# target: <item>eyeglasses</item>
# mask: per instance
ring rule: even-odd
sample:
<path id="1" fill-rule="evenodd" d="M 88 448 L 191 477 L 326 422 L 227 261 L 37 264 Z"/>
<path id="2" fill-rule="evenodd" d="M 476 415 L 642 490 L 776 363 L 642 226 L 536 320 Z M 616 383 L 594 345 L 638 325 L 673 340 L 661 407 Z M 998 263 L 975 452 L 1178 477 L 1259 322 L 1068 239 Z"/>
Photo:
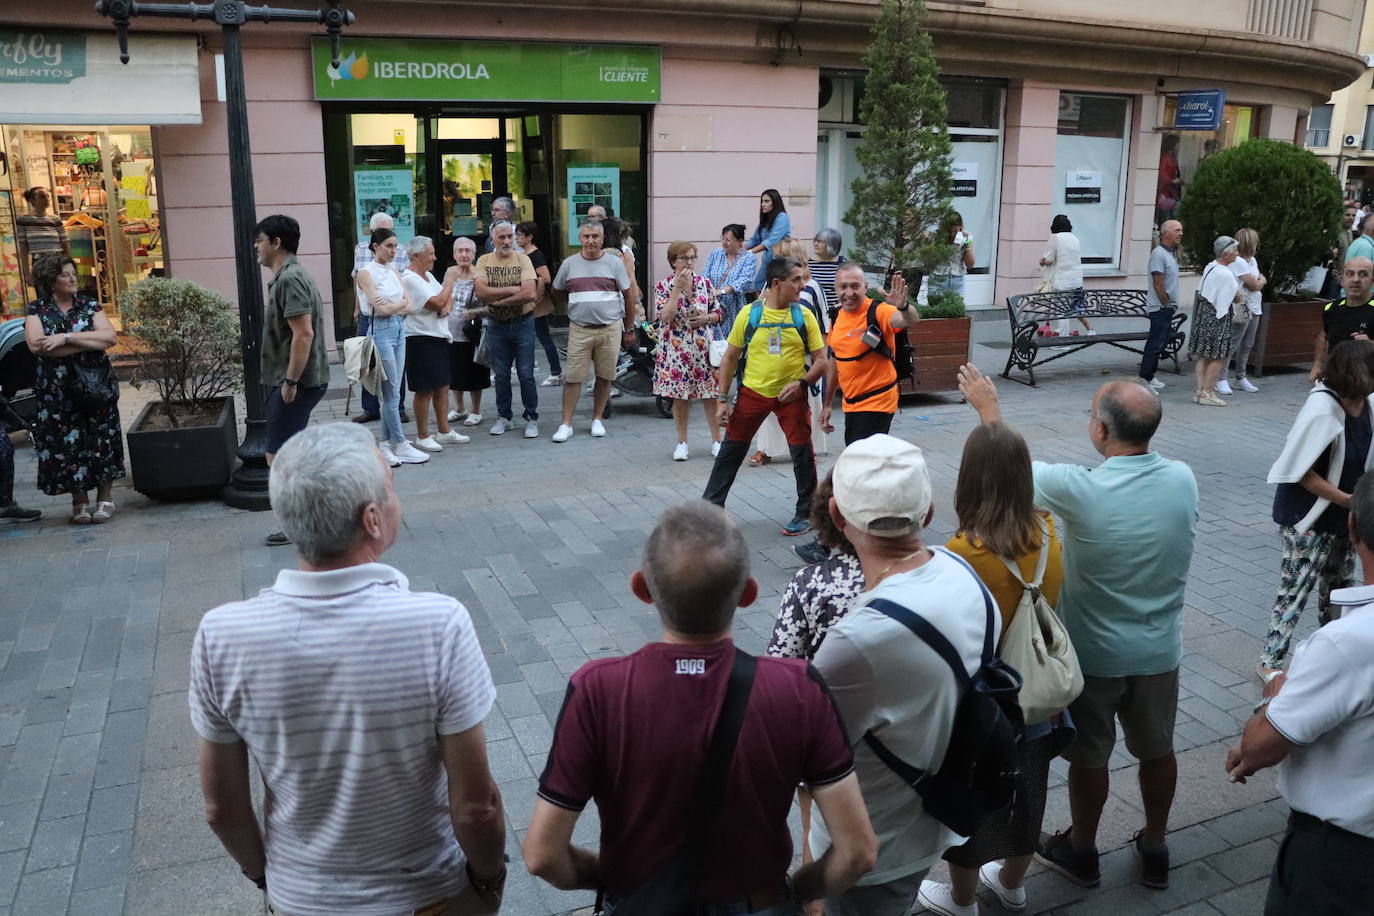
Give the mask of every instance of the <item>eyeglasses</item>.
<path id="1" fill-rule="evenodd" d="M 683 261 L 694 262 L 698 260 L 698 255 L 679 255 L 676 260 Z"/>

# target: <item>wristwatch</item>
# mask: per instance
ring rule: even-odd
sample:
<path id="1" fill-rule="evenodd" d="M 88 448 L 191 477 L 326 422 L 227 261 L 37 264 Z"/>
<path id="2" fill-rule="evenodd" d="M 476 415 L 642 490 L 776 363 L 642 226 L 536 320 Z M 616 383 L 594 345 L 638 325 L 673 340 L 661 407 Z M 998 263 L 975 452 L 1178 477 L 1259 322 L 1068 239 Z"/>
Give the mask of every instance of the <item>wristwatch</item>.
<path id="1" fill-rule="evenodd" d="M 485 881 L 477 879 L 471 868 L 471 864 L 467 863 L 465 867 L 469 883 L 473 889 L 488 905 L 499 909 L 502 899 L 507 876 L 507 868 L 504 863 L 499 873 L 494 877 Z M 504 862 L 509 862 L 509 856 L 505 855 Z"/>
<path id="2" fill-rule="evenodd" d="M 299 379 L 283 378 L 282 384 L 291 387 L 298 387 L 299 383 Z"/>

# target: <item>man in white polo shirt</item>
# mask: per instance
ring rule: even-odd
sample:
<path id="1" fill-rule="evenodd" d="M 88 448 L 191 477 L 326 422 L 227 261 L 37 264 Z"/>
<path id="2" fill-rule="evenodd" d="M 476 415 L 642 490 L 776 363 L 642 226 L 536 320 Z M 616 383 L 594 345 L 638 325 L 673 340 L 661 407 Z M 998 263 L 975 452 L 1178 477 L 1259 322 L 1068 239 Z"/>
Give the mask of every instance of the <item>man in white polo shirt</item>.
<path id="1" fill-rule="evenodd" d="M 496 912 L 505 882 L 504 813 L 499 792 L 488 770 L 483 725 L 496 693 L 469 616 L 461 604 L 445 595 L 410 592 L 405 575 L 378 561 L 394 540 L 402 514 L 390 471 L 368 431 L 349 423 L 310 426 L 283 445 L 271 468 L 270 493 L 279 524 L 299 552 L 299 570 L 281 570 L 274 585 L 250 599 L 207 612 L 193 644 L 189 698 L 192 723 L 199 734 L 201 778 L 207 821 L 248 879 L 264 889 L 275 916 L 333 916 L 340 913 L 458 914 Z M 261 829 L 251 802 L 248 754 L 258 765 L 266 790 Z"/>
<path id="2" fill-rule="evenodd" d="M 1348 525 L 1364 571 L 1364 585 L 1331 591 L 1330 602 L 1343 615 L 1319 629 L 1294 651 L 1287 675 L 1280 674 L 1266 686 L 1265 695 L 1244 730 L 1240 744 L 1229 751 L 1225 767 L 1232 779 L 1240 782 L 1259 769 L 1279 765 L 1278 788 L 1291 807 L 1288 828 L 1273 867 L 1264 916 L 1363 916 L 1374 908 L 1374 780 L 1370 775 L 1374 738 L 1374 601 L 1374 473 L 1364 473 L 1355 487 Z"/>

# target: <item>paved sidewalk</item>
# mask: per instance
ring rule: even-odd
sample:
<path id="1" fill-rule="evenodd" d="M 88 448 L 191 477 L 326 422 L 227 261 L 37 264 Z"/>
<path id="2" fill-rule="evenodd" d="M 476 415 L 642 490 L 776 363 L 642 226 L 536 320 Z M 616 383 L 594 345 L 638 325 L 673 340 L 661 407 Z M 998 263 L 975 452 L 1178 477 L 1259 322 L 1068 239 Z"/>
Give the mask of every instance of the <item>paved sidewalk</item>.
<path id="1" fill-rule="evenodd" d="M 0 528 L 0 895 L 0 914 L 247 915 L 265 912 L 262 897 L 239 874 L 203 821 L 185 694 L 190 646 L 199 618 L 209 607 L 255 593 L 294 557 L 260 545 L 272 517 L 230 510 L 215 502 L 157 505 L 134 493 L 125 479 L 116 490 L 119 515 L 104 527 L 77 529 L 65 525 L 64 501 L 36 493 L 34 452 L 20 435 L 17 490 L 22 504 L 43 507 L 49 516 L 35 526 Z M 672 463 L 673 430 L 646 399 L 620 398 L 605 441 L 589 438 L 584 397 L 572 441 L 557 446 L 547 439 L 557 426 L 555 391 L 544 389 L 540 441 L 486 435 L 494 409 L 469 445 L 450 448 L 424 466 L 397 469 L 405 527 L 387 560 L 408 574 L 415 588 L 445 591 L 468 605 L 500 691 L 487 727 L 491 762 L 507 804 L 512 862 L 505 913 L 545 916 L 587 907 L 591 895 L 558 893 L 525 874 L 517 856 L 568 674 L 590 658 L 633 651 L 659 633 L 654 611 L 632 597 L 625 582 L 660 509 L 700 494 L 709 470 L 709 439 L 694 411 L 691 461 Z M 1168 374 L 1159 451 L 1190 461 L 1199 480 L 1203 511 L 1190 579 L 1179 717 L 1180 784 L 1171 822 L 1172 888 L 1159 893 L 1139 886 L 1127 842 L 1143 819 L 1129 759 L 1118 748 L 1116 777 L 1102 826 L 1103 888 L 1087 892 L 1045 872 L 1032 875 L 1028 912 L 1066 914 L 1258 914 L 1286 812 L 1268 773 L 1241 787 L 1227 783 L 1221 763 L 1259 692 L 1253 673 L 1278 573 L 1278 545 L 1264 476 L 1307 390 L 1303 372 L 1260 379 L 1261 393 L 1235 396 L 1226 410 L 1190 404 L 1191 380 Z M 1026 436 L 1036 459 L 1097 463 L 1085 432 L 1092 391 L 1106 376 L 1135 369 L 1129 355 L 1104 345 L 1056 362 L 1038 373 L 1038 390 L 998 379 L 1007 418 Z M 738 641 L 751 652 L 764 649 L 783 586 L 799 564 L 778 529 L 792 514 L 790 467 L 743 468 L 729 504 L 752 540 L 761 600 L 738 616 Z M 907 399 L 893 430 L 927 449 L 938 503 L 932 541 L 953 533 L 952 494 L 963 439 L 975 421 L 971 411 L 953 396 Z M 976 322 L 976 360 L 989 372 L 1006 362 L 1004 322 Z M 1045 828 L 1068 822 L 1062 767 L 1057 761 Z M 342 392 L 331 392 L 316 418 L 342 417 Z M 121 409 L 127 424 L 147 395 L 126 390 Z M 578 841 L 595 844 L 594 812 L 579 825 Z"/>

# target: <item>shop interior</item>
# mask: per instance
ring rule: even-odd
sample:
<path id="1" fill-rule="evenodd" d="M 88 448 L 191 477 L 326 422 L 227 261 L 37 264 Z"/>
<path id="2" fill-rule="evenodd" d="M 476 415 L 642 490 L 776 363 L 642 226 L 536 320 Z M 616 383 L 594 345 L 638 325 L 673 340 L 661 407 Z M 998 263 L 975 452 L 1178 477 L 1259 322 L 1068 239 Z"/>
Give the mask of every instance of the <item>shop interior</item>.
<path id="1" fill-rule="evenodd" d="M 0 310 L 6 318 L 24 314 L 27 303 L 36 298 L 30 257 L 26 257 L 25 216 L 38 215 L 23 195 L 29 188 L 46 188 L 50 203 L 44 215 L 60 218 L 78 271 L 79 292 L 98 300 L 115 326 L 119 328 L 118 296 L 136 280 L 164 271 L 164 247 L 160 229 L 156 160 L 149 126 L 67 127 L 48 125 L 0 125 Z"/>
<path id="2" fill-rule="evenodd" d="M 452 262 L 452 244 L 457 237 L 472 237 L 481 252 L 488 235 L 492 200 L 507 195 L 516 202 L 517 221 L 534 221 L 541 229 L 535 241 L 546 254 L 552 267 L 578 248 L 577 223 L 596 203 L 628 223 L 634 238 L 646 239 L 647 188 L 644 113 L 498 111 L 391 113 L 326 110 L 325 124 L 336 328 L 345 335 L 354 327 L 352 281 L 355 245 L 366 236 L 369 218 L 378 211 L 390 212 L 402 244 L 418 233 L 434 240 L 438 257 L 433 273 L 438 277 Z"/>
<path id="3" fill-rule="evenodd" d="M 1177 96 L 1169 94 L 1164 101 L 1160 162 L 1156 202 L 1155 226 L 1176 217 L 1177 206 L 1202 161 L 1215 153 L 1235 146 L 1242 142 L 1259 136 L 1259 110 L 1254 106 L 1228 103 L 1224 105 L 1221 128 L 1212 131 L 1176 129 Z"/>

